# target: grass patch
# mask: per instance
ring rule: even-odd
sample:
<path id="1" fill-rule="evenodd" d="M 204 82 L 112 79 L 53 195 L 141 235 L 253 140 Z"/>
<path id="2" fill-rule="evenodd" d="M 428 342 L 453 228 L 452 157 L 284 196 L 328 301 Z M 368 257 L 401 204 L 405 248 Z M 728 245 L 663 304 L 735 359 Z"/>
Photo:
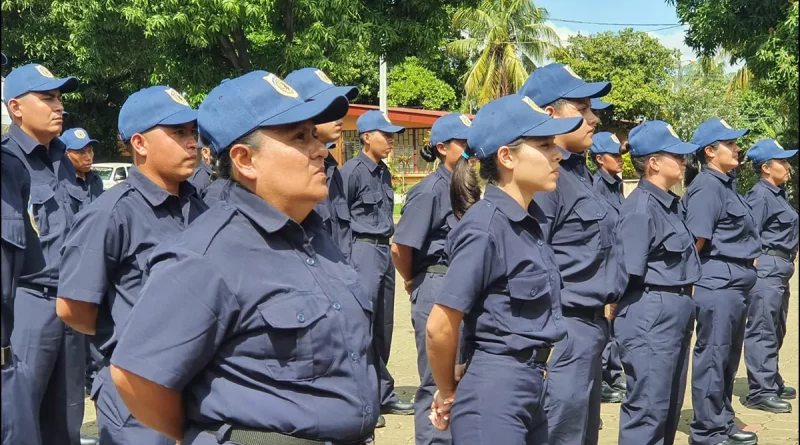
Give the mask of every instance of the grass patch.
<path id="1" fill-rule="evenodd" d="M 400 217 L 401 214 L 402 204 L 396 203 L 393 208 L 393 216 L 396 217 Z"/>

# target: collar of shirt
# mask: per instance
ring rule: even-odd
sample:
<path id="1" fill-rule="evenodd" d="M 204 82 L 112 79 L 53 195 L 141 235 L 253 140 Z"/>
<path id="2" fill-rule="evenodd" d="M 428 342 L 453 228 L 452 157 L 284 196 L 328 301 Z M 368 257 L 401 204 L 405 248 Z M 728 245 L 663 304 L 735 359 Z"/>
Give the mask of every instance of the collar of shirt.
<path id="1" fill-rule="evenodd" d="M 49 149 L 34 139 L 18 126 L 16 124 L 12 124 L 9 130 L 9 137 L 15 141 L 25 153 L 26 155 L 30 155 L 37 147 L 42 147 L 49 156 L 52 161 L 56 161 L 60 159 L 66 148 L 65 144 L 58 138 L 54 138 L 50 143 Z"/>
<path id="2" fill-rule="evenodd" d="M 561 152 L 563 159 L 559 162 L 566 170 L 575 171 L 584 176 L 588 176 L 586 165 L 586 153 L 577 153 L 571 152 L 560 147 L 557 148 Z"/>
<path id="3" fill-rule="evenodd" d="M 646 179 L 641 177 L 638 186 L 658 200 L 665 208 L 669 209 L 676 210 L 679 197 L 670 191 L 665 191 L 655 185 Z"/>
<path id="4" fill-rule="evenodd" d="M 606 181 L 609 185 L 614 186 L 618 186 L 622 181 L 619 177 L 615 175 L 611 175 L 603 169 L 599 167 L 598 171 L 602 179 Z"/>
<path id="5" fill-rule="evenodd" d="M 436 172 L 442 179 L 446 180 L 448 184 L 451 182 L 452 173 L 443 165 L 445 164 L 439 164 L 441 165 L 437 168 Z"/>
<path id="6" fill-rule="evenodd" d="M 278 232 L 293 221 L 285 214 L 254 193 L 248 190 L 237 183 L 231 182 L 229 190 L 229 194 L 226 200 L 228 204 L 234 207 L 246 216 L 256 225 L 265 231 L 270 234 Z M 306 229 L 312 231 L 322 227 L 322 218 L 313 210 L 301 225 Z"/>
<path id="7" fill-rule="evenodd" d="M 207 164 L 205 162 L 201 161 L 200 164 L 200 168 L 210 175 L 213 173 L 211 167 Z"/>
<path id="8" fill-rule="evenodd" d="M 519 222 L 532 217 L 527 210 L 522 208 L 513 198 L 504 191 L 491 184 L 486 187 L 484 198 L 492 203 L 510 220 L 514 222 Z M 533 206 L 533 200 L 531 204 Z"/>
<path id="9" fill-rule="evenodd" d="M 786 195 L 786 191 L 782 188 L 777 186 L 762 178 L 760 180 L 759 178 L 759 183 L 762 183 L 764 187 L 765 187 L 774 194 L 777 195 L 785 196 Z"/>
<path id="10" fill-rule="evenodd" d="M 361 162 L 363 164 L 368 168 L 370 172 L 374 172 L 375 169 L 384 165 L 384 164 L 381 160 L 377 163 L 370 158 L 362 151 L 356 156 Z"/>
<path id="11" fill-rule="evenodd" d="M 127 181 L 137 190 L 141 193 L 151 206 L 156 207 L 163 204 L 170 196 L 174 196 L 141 173 L 135 166 L 130 169 L 130 176 Z M 179 184 L 179 198 L 185 198 L 195 192 L 194 188 L 188 182 L 184 181 Z"/>
<path id="12" fill-rule="evenodd" d="M 339 165 L 334 156 L 333 156 L 330 152 L 326 158 L 325 158 L 324 162 L 326 169 L 331 166 L 336 167 Z"/>
<path id="13" fill-rule="evenodd" d="M 704 166 L 702 172 L 706 172 L 711 175 L 715 177 L 726 184 L 732 184 L 735 178 L 727 174 L 718 171 L 708 166 Z"/>

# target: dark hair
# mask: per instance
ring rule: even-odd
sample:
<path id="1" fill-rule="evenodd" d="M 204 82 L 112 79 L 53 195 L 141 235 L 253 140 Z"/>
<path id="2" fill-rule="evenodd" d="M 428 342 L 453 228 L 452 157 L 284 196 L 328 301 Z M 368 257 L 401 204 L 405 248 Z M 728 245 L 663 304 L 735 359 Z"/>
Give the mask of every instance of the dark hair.
<path id="1" fill-rule="evenodd" d="M 421 157 L 428 162 L 434 162 L 437 158 L 444 163 L 444 156 L 441 155 L 435 145 L 429 142 L 420 148 L 419 152 Z M 446 141 L 445 144 L 447 144 L 451 141 Z"/>
<path id="2" fill-rule="evenodd" d="M 710 146 L 715 152 L 718 148 L 720 143 L 719 140 L 702 147 L 693 153 L 686 156 L 686 168 L 684 182 L 684 186 L 688 188 L 691 183 L 700 172 L 702 167 L 704 167 L 707 163 L 707 159 L 705 155 L 705 147 Z"/>
<path id="3" fill-rule="evenodd" d="M 548 104 L 541 108 L 546 108 L 548 105 L 556 110 L 559 110 L 566 105 L 569 101 L 568 99 L 560 98 Z"/>
<path id="4" fill-rule="evenodd" d="M 588 151 L 589 156 L 588 156 L 595 167 L 599 169 L 601 167 L 596 158 L 598 157 L 596 156 L 602 156 L 602 154 L 598 154 L 594 153 L 590 150 L 591 151 Z"/>
<path id="5" fill-rule="evenodd" d="M 497 155 L 496 153 L 490 157 L 479 161 L 479 167 L 477 175 L 472 166 L 467 159 L 462 156 L 457 162 L 452 174 L 450 193 L 452 210 L 456 219 L 460 220 L 470 207 L 481 199 L 481 195 L 480 182 L 478 176 L 490 184 L 497 184 L 499 181 L 499 173 L 497 167 Z M 519 139 L 511 143 L 505 145 L 513 150 L 517 150 L 523 141 Z M 472 156 L 472 151 L 468 148 L 464 151 Z"/>
<path id="6" fill-rule="evenodd" d="M 631 156 L 631 161 L 635 171 L 640 178 L 646 178 L 646 167 L 650 158 L 656 157 L 661 155 L 661 152 L 635 157 Z"/>
<path id="7" fill-rule="evenodd" d="M 253 150 L 259 150 L 261 139 L 261 135 L 256 129 L 232 142 L 222 153 L 216 153 L 211 149 L 211 164 L 212 174 L 209 180 L 213 181 L 219 178 L 233 180 L 233 168 L 230 156 L 230 149 L 235 145 L 240 144 L 248 147 Z"/>

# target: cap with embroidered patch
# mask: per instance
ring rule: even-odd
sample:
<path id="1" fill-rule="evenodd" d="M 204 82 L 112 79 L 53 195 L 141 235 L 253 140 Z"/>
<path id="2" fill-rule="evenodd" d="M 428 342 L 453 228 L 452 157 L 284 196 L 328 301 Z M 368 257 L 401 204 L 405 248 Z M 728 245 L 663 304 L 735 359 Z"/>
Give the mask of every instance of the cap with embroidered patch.
<path id="1" fill-rule="evenodd" d="M 329 96 L 345 96 L 350 102 L 358 96 L 359 90 L 356 86 L 336 86 L 328 77 L 325 73 L 316 68 L 304 68 L 294 71 L 286 76 L 284 80 L 299 93 L 304 100 L 312 100 L 322 95 Z"/>
<path id="2" fill-rule="evenodd" d="M 691 142 L 701 147 L 707 146 L 719 141 L 735 140 L 749 133 L 749 129 L 735 130 L 723 119 L 717 118 L 713 118 L 707 120 L 701 124 L 695 131 Z"/>
<path id="3" fill-rule="evenodd" d="M 527 96 L 513 94 L 489 102 L 480 109 L 473 120 L 468 135 L 468 145 L 478 159 L 485 159 L 497 152 L 500 148 L 522 137 L 546 137 L 569 133 L 574 131 L 582 125 L 583 119 L 579 117 L 569 118 L 552 118 L 538 106 Z"/>
<path id="4" fill-rule="evenodd" d="M 59 138 L 65 145 L 67 150 L 81 150 L 89 144 L 96 144 L 98 141 L 89 137 L 88 133 L 82 128 L 74 128 L 65 130 Z"/>
<path id="5" fill-rule="evenodd" d="M 393 125 L 389 119 L 381 111 L 375 110 L 369 110 L 358 118 L 356 123 L 359 134 L 361 134 L 373 131 L 379 131 L 387 133 L 404 133 L 405 127 Z"/>
<path id="6" fill-rule="evenodd" d="M 569 66 L 557 63 L 554 63 L 535 69 L 523 85 L 518 94 L 530 97 L 536 104 L 543 107 L 561 99 L 597 98 L 607 95 L 610 91 L 612 86 L 610 82 L 586 82 L 577 75 Z"/>
<path id="7" fill-rule="evenodd" d="M 697 144 L 682 142 L 671 125 L 663 121 L 657 120 L 643 122 L 631 130 L 628 140 L 631 157 L 639 157 L 661 152 L 670 153 L 680 155 L 687 155 L 696 151 L 700 148 Z"/>
<path id="8" fill-rule="evenodd" d="M 138 91 L 130 96 L 123 104 L 118 119 L 118 131 L 123 142 L 128 143 L 134 134 L 145 132 L 159 125 L 170 126 L 186 124 L 197 120 L 197 110 L 192 109 L 180 93 L 168 86 L 153 86 Z"/>
<path id="9" fill-rule="evenodd" d="M 310 120 L 316 124 L 336 121 L 346 115 L 349 105 L 347 98 L 342 95 L 326 95 L 307 102 L 303 100 L 298 92 L 277 75 L 261 70 L 257 70 L 233 79 L 226 80 L 210 91 L 199 107 L 198 120 L 200 135 L 208 142 L 211 149 L 216 153 L 223 153 L 236 140 L 258 128 L 298 123 Z"/>
<path id="10" fill-rule="evenodd" d="M 593 110 L 604 110 L 614 106 L 613 105 L 613 104 L 599 100 L 601 99 L 592 98 L 590 108 Z"/>
<path id="11" fill-rule="evenodd" d="M 773 159 L 787 159 L 793 157 L 798 153 L 798 149 L 785 150 L 775 139 L 762 139 L 757 142 L 747 151 L 746 156 L 747 158 L 756 163 L 763 163 Z"/>
<path id="12" fill-rule="evenodd" d="M 7 105 L 9 101 L 31 92 L 44 92 L 57 90 L 63 93 L 67 93 L 75 91 L 78 86 L 78 81 L 75 77 L 56 78 L 48 69 L 41 65 L 37 64 L 28 64 L 15 69 L 5 78 L 4 89 L 4 101 Z"/>
<path id="13" fill-rule="evenodd" d="M 599 133 L 595 133 L 592 138 L 592 146 L 590 149 L 590 153 L 594 155 L 599 154 L 615 154 L 617 155 L 622 154 L 621 149 L 621 142 L 615 134 L 608 132 L 601 132 Z"/>
<path id="14" fill-rule="evenodd" d="M 472 123 L 470 119 L 465 115 L 460 113 L 450 113 L 439 118 L 435 121 L 431 129 L 430 136 L 430 142 L 434 147 L 439 143 L 444 143 L 450 140 L 457 139 L 461 139 L 466 140 L 470 128 Z"/>

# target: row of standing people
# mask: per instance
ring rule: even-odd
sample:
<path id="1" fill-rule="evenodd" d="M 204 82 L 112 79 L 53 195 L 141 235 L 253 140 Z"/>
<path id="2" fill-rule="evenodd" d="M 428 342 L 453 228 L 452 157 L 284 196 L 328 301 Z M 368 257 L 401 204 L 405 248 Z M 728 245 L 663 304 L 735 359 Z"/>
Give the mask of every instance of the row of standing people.
<path id="1" fill-rule="evenodd" d="M 248 444 L 262 436 L 359 443 L 367 441 L 380 411 L 408 412 L 393 394 L 386 366 L 391 339 L 393 271 L 388 239 L 393 234 L 391 179 L 383 161 L 392 145 L 392 135 L 403 130 L 378 113 L 363 115 L 358 124 L 365 151 L 342 168 L 342 179 L 319 144 L 326 125 L 335 135 L 354 89 L 336 89 L 322 72 L 312 69 L 287 78 L 296 90 L 272 74 L 258 71 L 219 85 L 195 113 L 173 89 L 153 86 L 130 97 L 120 114 L 120 135 L 136 155 L 131 179 L 79 213 L 64 244 L 56 314 L 79 331 L 92 334 L 106 359 L 93 392 L 104 443 L 116 443 L 130 436 L 136 443 L 232 441 Z M 458 443 L 596 443 L 599 420 L 599 357 L 609 338 L 602 308 L 623 294 L 627 252 L 615 237 L 616 218 L 602 199 L 589 209 L 593 194 L 582 154 L 597 122 L 587 98 L 607 94 L 610 84 L 586 84 L 566 68 L 555 64 L 533 72 L 525 96 L 510 96 L 482 108 L 473 125 L 466 116 L 452 115 L 435 124 L 430 140 L 444 161 L 438 171 L 410 194 L 391 250 L 399 272 L 412 292 L 421 381 L 415 406 L 418 443 L 439 434 L 422 425 L 433 396 L 431 378 L 446 390 L 454 378 L 455 356 L 424 350 L 426 322 L 431 345 L 441 348 L 433 338 L 450 339 L 464 317 L 463 356 L 468 365 L 453 412 L 453 436 Z M 197 147 L 193 119 L 211 150 L 216 178 L 203 193 L 208 201 L 223 201 L 201 216 L 206 207 L 187 182 Z M 481 176 L 491 181 L 482 204 L 484 214 L 465 211 L 481 197 L 466 157 L 481 158 Z M 639 154 L 655 165 L 666 157 L 657 137 L 645 135 Z M 637 439 L 650 433 L 648 415 L 675 407 L 671 400 L 632 422 Z M 674 416 L 657 416 L 656 433 L 668 437 Z M 686 296 L 685 284 L 668 283 L 663 291 Z M 555 344 L 548 371 L 546 399 L 542 385 L 543 367 Z M 637 362 L 622 355 L 631 384 Z M 441 410 L 446 404 L 440 399 L 433 416 L 441 428 Z M 637 305 L 622 301 L 620 320 Z M 68 79 L 48 90 L 62 90 L 74 83 Z M 450 328 L 434 315 L 449 312 Z M 639 392 L 664 390 L 642 383 Z M 726 441 L 740 438 L 725 426 Z M 689 260 L 663 267 L 692 267 Z M 444 191 L 453 193 L 452 213 Z M 458 258 L 466 262 L 460 267 L 448 267 Z M 269 415 L 257 415 L 264 406 L 271 407 Z M 513 361 L 526 370 L 514 374 Z M 526 419 L 521 427 L 509 419 Z"/>

